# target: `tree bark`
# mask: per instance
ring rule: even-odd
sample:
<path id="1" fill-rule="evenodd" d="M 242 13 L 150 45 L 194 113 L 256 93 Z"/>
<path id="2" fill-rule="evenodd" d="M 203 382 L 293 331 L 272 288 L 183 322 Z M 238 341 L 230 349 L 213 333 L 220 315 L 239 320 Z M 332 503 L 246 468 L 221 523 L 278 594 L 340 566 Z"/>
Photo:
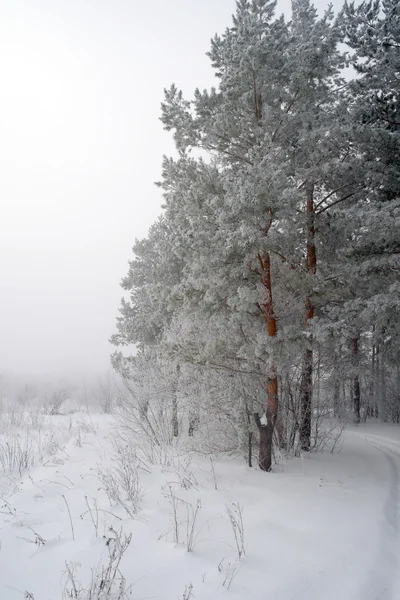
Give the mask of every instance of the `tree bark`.
<path id="1" fill-rule="evenodd" d="M 381 405 L 380 418 L 386 422 L 388 419 L 388 410 L 386 394 L 386 385 L 385 350 L 385 345 L 383 337 L 384 335 L 384 330 L 382 333 L 382 338 L 380 348 L 380 370 L 379 374 L 380 386 L 380 407 Z"/>
<path id="2" fill-rule="evenodd" d="M 300 392 L 301 412 L 300 437 L 300 446 L 303 451 L 309 451 L 311 446 L 311 428 L 312 406 L 312 387 L 313 365 L 313 341 L 312 334 L 307 332 L 307 346 L 303 356 L 303 362 Z M 314 194 L 314 185 L 312 184 L 307 187 L 306 207 L 307 221 L 307 248 L 306 267 L 308 272 L 315 276 L 317 269 L 317 264 L 315 240 L 315 217 Z M 306 329 L 309 327 L 314 316 L 315 309 L 310 296 L 307 296 L 305 304 L 305 319 Z"/>
<path id="3" fill-rule="evenodd" d="M 375 326 L 373 326 L 372 350 L 371 365 L 371 396 L 369 410 L 369 416 L 374 418 L 376 411 L 376 384 L 375 380 L 376 374 L 376 357 L 375 334 Z"/>
<path id="4" fill-rule="evenodd" d="M 173 433 L 173 437 L 178 437 L 179 435 L 178 409 L 178 401 L 177 397 L 178 389 L 178 384 L 180 369 L 179 363 L 176 368 L 176 379 L 173 391 L 172 404 L 172 419 Z"/>
<path id="5" fill-rule="evenodd" d="M 255 421 L 259 431 L 259 465 L 262 471 L 270 471 L 272 466 L 272 453 L 273 435 L 278 412 L 278 384 L 276 367 L 273 363 L 270 370 L 270 375 L 267 380 L 267 397 L 265 413 L 265 419 L 262 420 L 257 412 L 255 415 Z M 267 291 L 267 299 L 263 306 L 258 306 L 263 314 L 267 330 L 268 336 L 274 338 L 277 333 L 277 324 L 273 308 L 271 269 L 270 255 L 266 254 L 264 258 L 258 257 L 262 272 L 263 284 Z"/>
<path id="6" fill-rule="evenodd" d="M 280 449 L 285 450 L 287 449 L 286 428 L 286 423 L 285 423 L 283 418 L 282 411 L 280 411 L 280 412 L 277 419 L 275 427 L 276 427 L 278 443 Z"/>
<path id="7" fill-rule="evenodd" d="M 251 427 L 251 423 L 252 415 L 250 410 L 246 406 L 247 426 L 248 424 L 247 433 L 247 439 L 248 461 L 248 465 L 251 469 L 252 465 L 252 460 L 253 444 L 252 446 L 253 438 L 253 432 Z"/>
<path id="8" fill-rule="evenodd" d="M 333 398 L 334 412 L 334 416 L 337 418 L 341 417 L 340 410 L 340 384 L 339 380 L 335 377 L 334 384 Z"/>
<path id="9" fill-rule="evenodd" d="M 354 422 L 359 425 L 360 421 L 360 385 L 358 371 L 358 363 L 359 359 L 358 352 L 358 336 L 352 339 L 352 350 L 354 365 L 356 372 L 353 379 L 352 392 L 352 398 L 354 418 Z"/>
<path id="10" fill-rule="evenodd" d="M 381 360 L 380 353 L 380 345 L 378 340 L 376 345 L 375 360 L 375 396 L 376 400 L 375 405 L 375 417 L 378 418 L 381 416 L 381 409 L 382 405 L 381 400 L 381 392 L 380 383 L 381 385 L 380 376 L 380 364 Z"/>
<path id="11" fill-rule="evenodd" d="M 312 372 L 313 352 L 311 348 L 308 348 L 305 352 L 303 358 L 302 376 L 300 389 L 301 399 L 301 413 L 300 436 L 300 446 L 303 451 L 309 451 L 311 446 L 311 432 L 312 410 Z"/>

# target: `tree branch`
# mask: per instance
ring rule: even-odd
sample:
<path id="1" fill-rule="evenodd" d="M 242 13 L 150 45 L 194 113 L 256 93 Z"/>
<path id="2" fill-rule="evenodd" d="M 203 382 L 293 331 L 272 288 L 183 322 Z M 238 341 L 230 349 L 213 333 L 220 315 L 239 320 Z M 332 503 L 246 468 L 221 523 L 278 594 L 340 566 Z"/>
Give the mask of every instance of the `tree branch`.
<path id="1" fill-rule="evenodd" d="M 350 198 L 356 194 L 357 192 L 358 191 L 362 191 L 360 190 L 364 188 L 360 188 L 359 190 L 356 190 L 353 192 L 349 194 L 344 197 L 339 199 L 327 206 L 321 209 L 314 214 L 318 215 L 329 209 L 338 204 Z"/>
<path id="2" fill-rule="evenodd" d="M 354 182 L 350 183 L 344 184 L 341 186 L 340 186 L 328 194 L 320 201 L 316 204 L 315 209 L 317 209 L 326 201 L 332 196 L 341 190 L 352 185 L 354 185 Z"/>

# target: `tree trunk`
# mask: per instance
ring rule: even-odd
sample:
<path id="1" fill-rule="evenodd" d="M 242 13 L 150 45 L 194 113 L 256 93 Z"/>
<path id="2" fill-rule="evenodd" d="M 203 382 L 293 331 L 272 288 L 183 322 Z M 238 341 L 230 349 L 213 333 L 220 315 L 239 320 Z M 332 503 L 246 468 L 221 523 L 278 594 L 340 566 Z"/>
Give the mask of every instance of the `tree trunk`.
<path id="1" fill-rule="evenodd" d="M 380 346 L 378 341 L 376 345 L 375 364 L 375 396 L 376 400 L 375 405 L 375 417 L 378 418 L 381 416 L 381 394 L 380 383 L 381 385 L 380 376 Z"/>
<path id="2" fill-rule="evenodd" d="M 384 332 L 382 334 L 382 340 L 380 350 L 380 371 L 379 375 L 380 385 L 380 403 L 381 409 L 380 413 L 381 419 L 387 422 L 388 418 L 388 410 L 386 392 L 386 384 L 385 361 L 385 349 L 383 336 Z"/>
<path id="3" fill-rule="evenodd" d="M 178 438 L 179 434 L 178 413 L 178 405 L 177 401 L 176 394 L 174 394 L 173 399 L 173 407 L 172 405 L 173 413 L 173 436 Z"/>
<path id="4" fill-rule="evenodd" d="M 300 441 L 301 450 L 305 451 L 309 451 L 311 446 L 311 432 L 312 410 L 312 390 L 313 352 L 311 348 L 310 348 L 305 351 L 303 358 L 302 376 L 300 389 L 301 407 Z"/>
<path id="5" fill-rule="evenodd" d="M 279 447 L 280 449 L 285 450 L 287 449 L 287 441 L 286 432 L 287 430 L 286 423 L 283 417 L 282 412 L 281 410 L 277 419 L 275 427 L 276 427 L 278 441 Z"/>
<path id="6" fill-rule="evenodd" d="M 340 404 L 340 383 L 337 377 L 335 375 L 334 386 L 333 398 L 334 410 L 334 415 L 337 419 L 341 417 Z"/>
<path id="7" fill-rule="evenodd" d="M 253 444 L 252 446 L 253 438 L 253 433 L 251 425 L 251 417 L 252 419 L 251 411 L 246 406 L 247 426 L 247 439 L 248 461 L 248 465 L 251 469 L 252 464 Z"/>
<path id="8" fill-rule="evenodd" d="M 265 418 L 261 419 L 258 413 L 255 414 L 255 421 L 259 431 L 260 440 L 259 445 L 259 465 L 262 470 L 267 471 L 271 471 L 272 461 L 272 452 L 273 436 L 278 410 L 278 384 L 276 367 L 273 363 L 270 370 L 270 375 L 267 381 L 267 398 L 265 414 Z M 274 338 L 277 333 L 277 324 L 273 309 L 273 305 L 270 256 L 268 253 L 263 259 L 258 255 L 258 259 L 261 267 L 263 284 L 267 291 L 267 299 L 263 306 L 259 306 L 265 320 L 268 336 Z"/>
<path id="9" fill-rule="evenodd" d="M 354 366 L 356 370 L 356 374 L 354 375 L 352 387 L 352 399 L 354 418 L 354 422 L 359 425 L 360 421 L 360 387 L 358 371 L 358 364 L 359 360 L 358 351 L 358 336 L 352 339 L 352 350 Z"/>
<path id="10" fill-rule="evenodd" d="M 354 419 L 355 423 L 359 424 L 360 422 L 360 388 L 359 377 L 355 375 L 353 382 L 353 399 Z"/>
<path id="11" fill-rule="evenodd" d="M 321 398 L 321 349 L 319 343 L 318 345 L 318 353 L 317 366 L 316 381 L 317 385 L 316 394 L 317 406 L 318 410 L 320 408 Z"/>
<path id="12" fill-rule="evenodd" d="M 176 379 L 173 391 L 172 404 L 172 419 L 173 433 L 173 437 L 179 437 L 178 409 L 178 401 L 177 397 L 178 389 L 178 384 L 180 369 L 179 363 L 176 368 Z"/>
<path id="13" fill-rule="evenodd" d="M 303 451 L 309 451 L 311 446 L 311 427 L 312 405 L 312 387 L 313 365 L 313 339 L 311 333 L 307 333 L 307 346 L 303 356 L 303 360 L 300 395 L 301 407 L 300 446 Z M 306 207 L 307 219 L 307 256 L 306 267 L 308 272 L 315 276 L 317 269 L 317 264 L 315 240 L 315 218 L 314 195 L 314 185 L 310 184 L 307 189 Z M 309 295 L 305 303 L 305 320 L 306 328 L 310 327 L 314 314 L 314 305 Z"/>
<path id="14" fill-rule="evenodd" d="M 376 349 L 374 335 L 375 337 L 375 326 L 373 326 L 373 337 L 372 346 L 371 379 L 371 396 L 369 410 L 369 416 L 374 418 L 376 411 L 376 384 L 375 380 L 376 374 Z"/>

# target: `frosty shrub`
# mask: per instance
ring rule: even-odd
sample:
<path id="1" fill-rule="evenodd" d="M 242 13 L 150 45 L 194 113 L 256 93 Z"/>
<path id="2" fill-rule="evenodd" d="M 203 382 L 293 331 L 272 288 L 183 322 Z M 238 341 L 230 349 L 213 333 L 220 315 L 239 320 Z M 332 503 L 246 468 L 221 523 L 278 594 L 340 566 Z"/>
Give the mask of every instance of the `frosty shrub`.
<path id="1" fill-rule="evenodd" d="M 226 509 L 228 516 L 229 520 L 231 524 L 238 556 L 239 559 L 245 555 L 244 534 L 243 513 L 243 509 L 239 503 L 232 503 L 232 505 L 226 505 Z"/>
<path id="2" fill-rule="evenodd" d="M 194 598 L 193 590 L 193 586 L 190 582 L 190 584 L 186 585 L 182 596 L 182 600 L 190 600 L 193 598 Z"/>
<path id="3" fill-rule="evenodd" d="M 222 584 L 227 590 L 230 590 L 231 586 L 241 567 L 241 565 L 238 565 L 238 560 L 234 561 L 233 563 L 229 562 L 225 564 L 225 559 L 222 559 L 218 566 L 218 571 L 223 575 L 223 579 Z"/>
<path id="4" fill-rule="evenodd" d="M 126 579 L 120 569 L 120 564 L 122 559 L 132 540 L 132 534 L 128 535 L 124 534 L 121 530 L 117 531 L 111 527 L 109 533 L 106 537 L 106 544 L 108 551 L 108 560 L 103 564 L 98 566 L 91 571 L 91 577 L 89 583 L 85 584 L 79 581 L 78 575 L 79 565 L 72 563 L 66 563 L 65 582 L 64 592 L 63 596 L 64 600 L 126 600 L 131 597 L 131 586 L 127 584 Z"/>
<path id="5" fill-rule="evenodd" d="M 101 482 L 111 504 L 115 503 L 123 508 L 130 517 L 134 518 L 140 509 L 139 505 L 143 495 L 143 491 L 139 479 L 139 465 L 131 460 L 131 455 L 120 452 L 114 457 L 112 468 L 108 468 L 98 465 L 97 472 L 97 476 Z"/>
<path id="6" fill-rule="evenodd" d="M 18 473 L 20 477 L 23 472 L 29 470 L 35 463 L 36 455 L 32 440 L 26 438 L 22 441 L 18 436 L 13 436 L 4 441 L 0 441 L 0 465 L 1 469 L 4 473 L 9 475 L 13 473 Z"/>
<path id="7" fill-rule="evenodd" d="M 147 464 L 158 464 L 165 465 L 170 464 L 175 444 L 169 404 L 162 396 L 156 398 L 148 396 L 145 402 L 131 390 L 125 389 L 119 396 L 119 406 L 115 416 L 117 423 L 118 436 L 127 446 L 136 447 L 137 455 Z"/>
<path id="8" fill-rule="evenodd" d="M 69 393 L 68 389 L 61 386 L 57 386 L 50 394 L 48 398 L 45 402 L 46 411 L 50 415 L 56 415 L 60 414 L 61 409 L 63 405 L 69 397 Z"/>
<path id="9" fill-rule="evenodd" d="M 193 550 L 198 541 L 198 537 L 200 532 L 198 528 L 198 518 L 201 507 L 201 502 L 199 498 L 195 505 L 177 496 L 171 484 L 165 486 L 164 496 L 168 499 L 171 509 L 171 530 L 160 536 L 159 540 L 165 537 L 170 533 L 173 532 L 173 539 L 176 544 L 184 543 L 188 552 Z"/>
<path id="10" fill-rule="evenodd" d="M 190 456 L 187 456 L 183 458 L 178 457 L 174 464 L 172 468 L 173 473 L 176 478 L 176 482 L 180 485 L 180 487 L 186 490 L 194 488 L 197 489 L 198 483 L 193 472 L 192 472 L 190 468 L 191 460 Z"/>

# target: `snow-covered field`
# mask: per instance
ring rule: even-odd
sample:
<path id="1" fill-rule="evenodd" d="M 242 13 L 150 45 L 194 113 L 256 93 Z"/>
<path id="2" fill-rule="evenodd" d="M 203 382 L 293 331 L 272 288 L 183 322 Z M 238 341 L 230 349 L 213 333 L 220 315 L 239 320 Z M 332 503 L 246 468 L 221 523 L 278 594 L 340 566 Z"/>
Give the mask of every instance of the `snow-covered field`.
<path id="1" fill-rule="evenodd" d="M 116 467 L 132 460 L 128 450 L 119 444 L 120 455 L 116 454 L 112 418 L 103 416 L 54 417 L 54 428 L 60 440 L 49 454 L 21 475 L 0 472 L 1 507 L 0 511 L 0 600 L 78 598 L 96 600 L 105 598 L 99 579 L 96 595 L 88 595 L 89 580 L 108 565 L 110 552 L 116 559 L 122 554 L 120 570 L 131 590 L 127 597 L 137 600 L 218 600 L 222 598 L 264 600 L 394 600 L 400 599 L 400 427 L 368 423 L 346 431 L 342 448 L 338 454 L 322 453 L 291 460 L 270 474 L 250 469 L 239 459 L 210 459 L 193 455 L 189 459 L 175 451 L 170 453 L 163 465 L 147 464 L 137 471 L 122 470 L 117 483 L 126 482 L 117 492 L 111 476 Z M 118 573 L 114 589 L 121 585 Z M 67 574 L 68 569 L 73 575 L 74 583 Z"/>

